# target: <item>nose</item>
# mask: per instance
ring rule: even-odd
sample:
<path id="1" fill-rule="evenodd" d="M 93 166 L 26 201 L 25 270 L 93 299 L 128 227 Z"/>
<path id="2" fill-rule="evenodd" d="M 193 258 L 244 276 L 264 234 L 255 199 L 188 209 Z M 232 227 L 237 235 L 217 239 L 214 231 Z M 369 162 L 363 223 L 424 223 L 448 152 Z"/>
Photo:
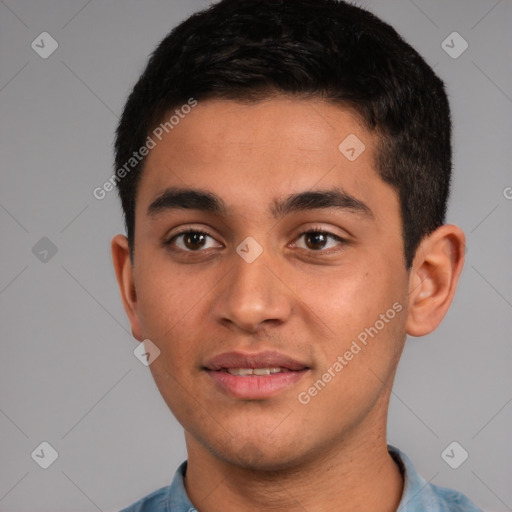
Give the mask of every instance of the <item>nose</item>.
<path id="1" fill-rule="evenodd" d="M 283 324 L 291 317 L 293 293 L 286 285 L 286 279 L 272 255 L 264 251 L 257 259 L 249 263 L 235 252 L 232 256 L 232 268 L 223 281 L 212 306 L 215 319 L 230 328 L 253 333 L 264 327 Z"/>

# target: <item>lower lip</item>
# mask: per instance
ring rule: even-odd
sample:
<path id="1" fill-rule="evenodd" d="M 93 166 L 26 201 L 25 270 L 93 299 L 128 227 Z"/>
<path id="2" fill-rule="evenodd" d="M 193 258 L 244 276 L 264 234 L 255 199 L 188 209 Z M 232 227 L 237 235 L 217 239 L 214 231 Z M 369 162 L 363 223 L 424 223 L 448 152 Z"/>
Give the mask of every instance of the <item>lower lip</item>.
<path id="1" fill-rule="evenodd" d="M 237 376 L 224 371 L 216 371 L 208 370 L 208 373 L 211 377 L 220 387 L 225 392 L 234 397 L 244 399 L 265 399 L 273 396 L 287 388 L 289 388 L 298 382 L 308 370 L 304 370 L 284 372 L 261 376 Z"/>

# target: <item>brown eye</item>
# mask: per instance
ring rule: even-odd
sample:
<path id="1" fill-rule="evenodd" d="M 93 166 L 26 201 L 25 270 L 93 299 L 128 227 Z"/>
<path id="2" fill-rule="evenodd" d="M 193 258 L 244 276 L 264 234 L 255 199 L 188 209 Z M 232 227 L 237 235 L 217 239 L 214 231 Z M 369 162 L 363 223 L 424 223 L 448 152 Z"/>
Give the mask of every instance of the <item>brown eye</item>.
<path id="1" fill-rule="evenodd" d="M 332 248 L 342 244 L 344 241 L 343 239 L 331 233 L 322 231 L 309 231 L 301 234 L 298 239 L 299 240 L 303 239 L 305 243 L 301 244 L 297 243 L 297 247 L 307 249 L 314 251 L 319 251 Z"/>
<path id="2" fill-rule="evenodd" d="M 206 235 L 202 233 L 195 232 L 191 232 L 183 235 L 183 240 L 184 244 L 188 249 L 193 250 L 199 249 L 203 247 L 205 243 L 206 239 Z"/>
<path id="3" fill-rule="evenodd" d="M 189 230 L 174 235 L 165 245 L 174 246 L 183 251 L 190 252 L 199 252 L 203 249 L 206 249 L 217 246 L 207 239 L 214 240 L 210 235 L 204 232 Z"/>
<path id="4" fill-rule="evenodd" d="M 323 249 L 327 241 L 327 236 L 323 233 L 318 232 L 309 233 L 305 234 L 305 239 L 307 247 L 314 250 Z"/>

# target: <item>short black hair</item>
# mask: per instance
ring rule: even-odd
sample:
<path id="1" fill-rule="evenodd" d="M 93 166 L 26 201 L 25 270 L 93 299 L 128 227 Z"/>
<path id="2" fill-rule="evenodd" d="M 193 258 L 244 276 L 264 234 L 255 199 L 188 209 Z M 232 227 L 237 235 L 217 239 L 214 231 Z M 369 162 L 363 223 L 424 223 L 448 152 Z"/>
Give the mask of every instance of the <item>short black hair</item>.
<path id="1" fill-rule="evenodd" d="M 449 105 L 443 82 L 419 54 L 389 25 L 367 10 L 340 0 L 224 0 L 191 16 L 171 31 L 157 47 L 127 100 L 116 134 L 115 147 L 115 165 L 118 175 L 117 185 L 123 208 L 132 261 L 135 231 L 135 198 L 145 159 L 140 157 L 127 172 L 126 164 L 145 143 L 150 133 L 175 108 L 193 101 L 217 98 L 245 101 L 260 101 L 278 94 L 317 98 L 355 110 L 365 127 L 379 136 L 376 165 L 379 176 L 397 191 L 401 208 L 405 266 L 410 269 L 417 247 L 423 238 L 444 223 L 451 177 L 451 125 Z"/>

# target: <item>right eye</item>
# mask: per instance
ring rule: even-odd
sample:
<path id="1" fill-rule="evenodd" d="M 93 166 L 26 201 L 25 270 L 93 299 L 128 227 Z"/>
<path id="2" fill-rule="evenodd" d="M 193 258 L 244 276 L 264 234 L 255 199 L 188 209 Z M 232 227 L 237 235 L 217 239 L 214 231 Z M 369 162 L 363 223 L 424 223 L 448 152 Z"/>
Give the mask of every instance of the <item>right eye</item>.
<path id="1" fill-rule="evenodd" d="M 165 246 L 170 246 L 179 250 L 187 252 L 199 252 L 204 249 L 212 248 L 219 245 L 212 244 L 208 245 L 208 238 L 214 240 L 212 236 L 203 231 L 188 229 L 173 235 L 168 241 L 164 242 Z"/>

